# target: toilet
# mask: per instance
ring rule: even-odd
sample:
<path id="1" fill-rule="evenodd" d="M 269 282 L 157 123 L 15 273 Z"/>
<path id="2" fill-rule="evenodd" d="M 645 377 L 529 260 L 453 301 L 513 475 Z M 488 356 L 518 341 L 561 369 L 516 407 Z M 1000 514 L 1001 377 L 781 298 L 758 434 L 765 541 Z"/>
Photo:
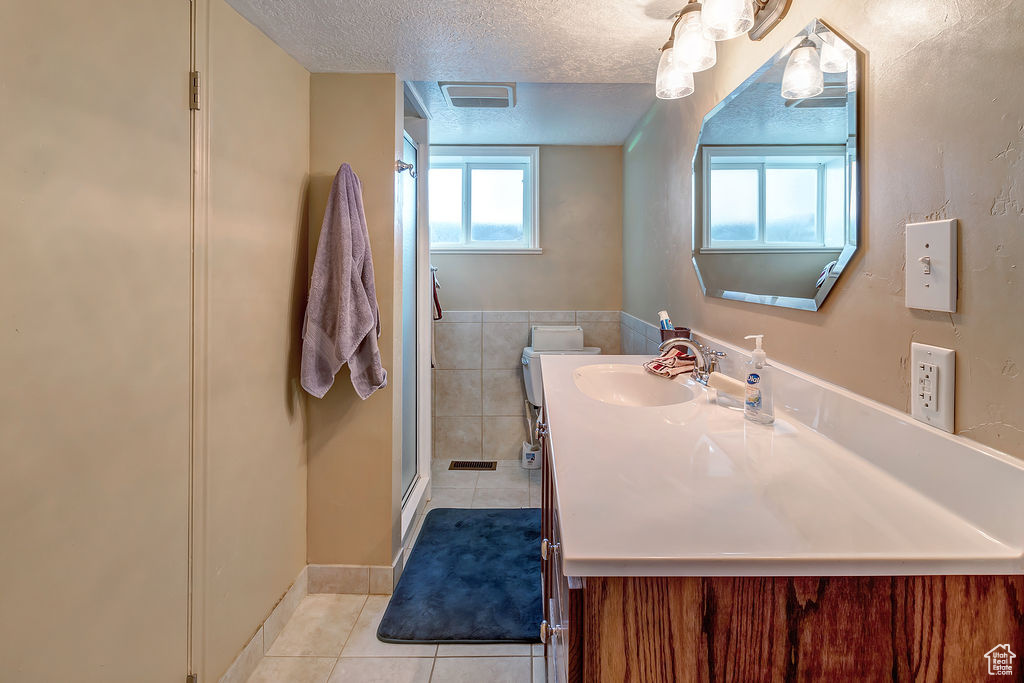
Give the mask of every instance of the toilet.
<path id="1" fill-rule="evenodd" d="M 534 406 L 539 408 L 542 404 L 543 396 L 540 356 L 547 354 L 572 355 L 600 355 L 601 349 L 597 347 L 584 347 L 582 326 L 532 326 L 531 331 L 531 345 L 522 350 L 523 377 L 528 401 Z"/>

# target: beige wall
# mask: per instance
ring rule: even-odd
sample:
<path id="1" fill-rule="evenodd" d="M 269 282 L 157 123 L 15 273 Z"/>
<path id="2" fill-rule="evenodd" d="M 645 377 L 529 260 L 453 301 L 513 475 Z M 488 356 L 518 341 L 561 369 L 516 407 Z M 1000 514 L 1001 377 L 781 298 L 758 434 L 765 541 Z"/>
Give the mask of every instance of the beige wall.
<path id="1" fill-rule="evenodd" d="M 396 132 L 400 130 L 403 101 L 395 74 L 314 74 L 311 81 L 310 138 L 310 264 L 314 255 L 331 182 L 341 164 L 348 161 L 360 178 L 374 264 L 376 289 L 381 316 L 382 333 L 378 341 L 381 357 L 389 376 L 389 385 L 362 402 L 352 389 L 347 366 L 341 369 L 332 388 L 322 400 L 309 398 L 308 559 L 311 563 L 389 565 L 398 546 L 396 528 L 396 477 L 394 461 L 399 445 L 395 427 L 401 423 L 394 403 L 400 395 L 401 346 L 394 341 L 400 332 L 395 322 L 401 311 L 400 290 L 395 289 L 395 279 L 400 276 L 400 253 L 400 233 L 396 232 Z"/>
<path id="2" fill-rule="evenodd" d="M 957 349 L 957 432 L 1016 455 L 1024 457 L 1024 384 L 1019 377 L 1024 360 L 1024 316 L 1020 316 L 1022 291 L 1018 265 L 1024 252 L 1024 133 L 1024 90 L 1014 87 L 1024 63 L 1024 4 L 1008 1 L 904 0 L 900 2 L 796 0 L 786 19 L 761 44 L 741 39 L 719 44 L 719 65 L 697 77 L 697 93 L 681 101 L 657 103 L 627 141 L 625 158 L 624 310 L 650 322 L 660 308 L 669 308 L 674 321 L 739 344 L 744 334 L 765 332 L 768 356 L 903 410 L 909 407 L 909 346 L 913 340 Z M 690 261 L 691 158 L 702 116 L 817 15 L 866 49 L 863 245 L 819 312 L 791 311 L 701 297 Z M 958 314 L 913 311 L 904 307 L 904 227 L 907 222 L 937 217 L 961 218 L 960 304 Z"/>
<path id="3" fill-rule="evenodd" d="M 306 294 L 306 193 L 309 164 L 309 73 L 221 0 L 210 1 L 206 110 L 209 118 L 209 199 L 206 283 L 206 427 L 205 538 L 203 558 L 205 605 L 202 613 L 205 662 L 201 680 L 218 680 L 306 563 L 306 448 L 304 395 L 298 384 L 300 332 Z"/>
<path id="4" fill-rule="evenodd" d="M 542 254 L 475 255 L 465 254 L 431 254 L 431 261 L 439 270 L 442 305 L 450 310 L 620 309 L 622 301 L 622 147 L 542 146 L 540 153 L 539 219 Z"/>
<path id="5" fill-rule="evenodd" d="M 42 0 L 5 6 L 0 26 L 3 108 L 0 147 L 0 473 L 0 592 L 0 678 L 28 683 L 75 682 L 180 683 L 186 674 L 187 543 L 190 351 L 190 137 L 185 74 L 189 67 L 189 3 L 157 1 L 72 3 Z"/>

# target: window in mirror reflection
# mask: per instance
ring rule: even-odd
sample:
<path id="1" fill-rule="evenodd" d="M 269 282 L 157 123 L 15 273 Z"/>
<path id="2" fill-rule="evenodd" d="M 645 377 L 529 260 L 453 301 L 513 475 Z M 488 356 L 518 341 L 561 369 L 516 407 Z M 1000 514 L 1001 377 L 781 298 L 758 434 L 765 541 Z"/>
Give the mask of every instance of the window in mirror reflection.
<path id="1" fill-rule="evenodd" d="M 847 195 L 845 165 L 845 148 L 841 146 L 770 146 L 748 147 L 710 146 L 703 149 L 705 176 L 703 201 L 707 215 L 705 223 L 708 227 L 703 246 L 705 250 L 728 249 L 815 249 L 842 248 L 846 232 L 845 199 Z"/>
<path id="2" fill-rule="evenodd" d="M 712 242 L 744 242 L 757 240 L 758 235 L 758 219 L 760 190 L 759 175 L 757 168 L 740 168 L 731 166 L 720 168 L 712 168 L 710 187 L 710 232 Z"/>
<path id="3" fill-rule="evenodd" d="M 765 224 L 765 243 L 822 244 L 822 238 L 817 228 L 824 226 L 819 220 L 818 209 L 819 190 L 818 165 L 795 165 L 779 167 L 765 167 L 765 197 L 766 201 Z"/>

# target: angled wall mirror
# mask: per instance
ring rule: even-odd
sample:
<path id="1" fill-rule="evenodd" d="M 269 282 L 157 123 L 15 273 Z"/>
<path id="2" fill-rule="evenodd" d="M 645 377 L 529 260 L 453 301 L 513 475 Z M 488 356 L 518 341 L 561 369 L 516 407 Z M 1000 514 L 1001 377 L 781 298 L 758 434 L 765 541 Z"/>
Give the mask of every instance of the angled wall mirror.
<path id="1" fill-rule="evenodd" d="M 859 157 L 859 101 L 863 56 L 854 45 L 823 21 L 815 20 L 704 117 L 693 161 L 693 260 L 704 295 L 741 301 L 817 311 L 857 249 L 860 228 Z"/>

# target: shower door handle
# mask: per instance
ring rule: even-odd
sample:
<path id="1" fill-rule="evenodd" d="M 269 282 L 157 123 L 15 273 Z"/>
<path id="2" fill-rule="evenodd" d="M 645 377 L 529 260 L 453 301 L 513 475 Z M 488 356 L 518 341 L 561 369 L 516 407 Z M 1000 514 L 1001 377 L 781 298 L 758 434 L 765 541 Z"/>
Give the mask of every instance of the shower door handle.
<path id="1" fill-rule="evenodd" d="M 552 639 L 558 636 L 562 631 L 566 630 L 565 627 L 558 625 L 550 625 L 547 620 L 543 620 L 540 626 L 540 638 L 542 643 L 547 643 Z"/>

